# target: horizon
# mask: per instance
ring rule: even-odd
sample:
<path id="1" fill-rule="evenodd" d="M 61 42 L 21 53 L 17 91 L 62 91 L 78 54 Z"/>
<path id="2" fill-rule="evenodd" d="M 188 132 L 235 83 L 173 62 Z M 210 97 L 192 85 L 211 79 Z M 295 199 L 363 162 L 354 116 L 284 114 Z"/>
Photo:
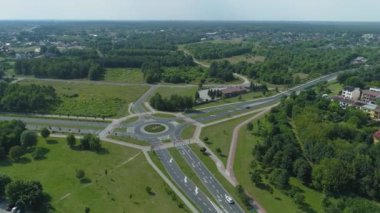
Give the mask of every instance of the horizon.
<path id="1" fill-rule="evenodd" d="M 380 15 L 377 10 L 380 6 L 380 2 L 372 0 L 364 0 L 360 2 L 351 0 L 321 0 L 317 2 L 309 0 L 269 0 L 265 1 L 249 0 L 208 0 L 204 1 L 200 0 L 165 0 L 161 1 L 143 0 L 138 1 L 126 0 L 68 0 L 64 2 L 45 0 L 37 0 L 33 1 L 21 0 L 16 1 L 4 0 L 2 6 L 4 9 L 0 15 L 0 20 L 109 20 L 113 21 L 118 20 L 164 20 L 162 21 L 171 20 L 196 21 L 200 20 L 209 21 L 227 20 L 242 21 L 275 21 L 279 20 L 284 21 L 351 22 L 380 22 Z"/>

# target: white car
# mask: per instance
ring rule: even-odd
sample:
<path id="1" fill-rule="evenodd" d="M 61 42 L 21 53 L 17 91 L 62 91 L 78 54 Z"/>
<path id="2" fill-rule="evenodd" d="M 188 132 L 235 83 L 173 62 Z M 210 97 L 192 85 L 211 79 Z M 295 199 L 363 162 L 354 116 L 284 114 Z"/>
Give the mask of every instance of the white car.
<path id="1" fill-rule="evenodd" d="M 225 198 L 228 203 L 230 204 L 234 204 L 234 200 L 229 196 L 226 194 L 225 193 Z"/>

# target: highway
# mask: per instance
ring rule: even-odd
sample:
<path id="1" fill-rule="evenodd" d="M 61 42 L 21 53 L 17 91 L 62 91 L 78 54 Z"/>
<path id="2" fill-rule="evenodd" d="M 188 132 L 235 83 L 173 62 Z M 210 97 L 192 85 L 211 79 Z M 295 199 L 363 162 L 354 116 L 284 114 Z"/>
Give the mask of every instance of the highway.
<path id="1" fill-rule="evenodd" d="M 161 150 L 155 150 L 158 156 L 165 168 L 168 173 L 175 182 L 193 203 L 203 212 L 209 212 L 211 213 L 216 212 L 220 212 L 220 209 L 189 179 L 185 175 L 171 156 L 168 150 L 163 149 Z"/>
<path id="2" fill-rule="evenodd" d="M 182 146 L 177 146 L 178 151 L 182 154 L 183 157 L 200 179 L 203 184 L 214 197 L 217 202 L 224 212 L 237 213 L 244 212 L 237 202 L 233 204 L 228 203 L 226 199 L 225 200 L 225 195 L 232 197 L 217 180 L 212 174 L 187 145 Z"/>
<path id="3" fill-rule="evenodd" d="M 318 84 L 325 81 L 329 81 L 335 79 L 337 75 L 343 72 L 353 71 L 351 69 L 350 70 L 338 72 L 323 76 L 294 87 L 288 90 L 272 96 L 263 98 L 229 104 L 205 108 L 206 109 L 201 109 L 197 112 L 193 112 L 184 114 L 186 116 L 191 117 L 195 120 L 199 122 L 206 122 L 211 120 L 220 119 L 228 116 L 232 114 L 243 113 L 251 110 L 260 108 L 274 104 L 281 100 L 284 96 L 288 96 L 293 92 L 299 92 L 307 88 L 309 88 Z M 202 114 L 209 114 L 208 116 L 196 117 Z"/>

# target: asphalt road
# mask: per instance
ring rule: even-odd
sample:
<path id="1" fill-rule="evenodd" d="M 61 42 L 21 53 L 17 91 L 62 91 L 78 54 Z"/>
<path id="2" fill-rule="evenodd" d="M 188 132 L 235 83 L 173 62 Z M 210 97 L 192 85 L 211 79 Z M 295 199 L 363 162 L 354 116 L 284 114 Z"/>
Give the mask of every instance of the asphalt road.
<path id="1" fill-rule="evenodd" d="M 148 101 L 147 100 L 153 93 L 157 88 L 157 86 L 156 85 L 152 85 L 149 90 L 134 103 L 133 103 L 132 107 L 132 111 L 136 113 L 141 113 L 146 112 L 146 110 L 144 106 L 144 102 Z"/>
<path id="2" fill-rule="evenodd" d="M 174 182 L 178 185 L 187 196 L 197 207 L 202 212 L 219 212 L 219 208 L 189 179 L 185 175 L 171 156 L 168 150 L 157 150 L 156 152 L 158 156 L 165 168 L 168 173 L 171 177 Z"/>
<path id="3" fill-rule="evenodd" d="M 284 96 L 288 96 L 293 92 L 299 92 L 303 90 L 311 87 L 322 82 L 331 80 L 336 78 L 339 73 L 344 72 L 351 71 L 349 70 L 343 71 L 323 76 L 300 85 L 294 87 L 286 91 L 266 98 L 254 99 L 249 101 L 239 102 L 231 104 L 228 104 L 220 106 L 216 106 L 203 109 L 198 112 L 194 112 L 185 114 L 186 116 L 191 117 L 195 117 L 201 114 L 210 114 L 210 115 L 201 117 L 193 118 L 199 122 L 206 122 L 212 120 L 220 119 L 228 116 L 232 114 L 241 113 L 252 110 L 253 109 L 257 109 L 274 104 L 281 100 Z"/>
<path id="4" fill-rule="evenodd" d="M 237 213 L 244 212 L 237 202 L 233 204 L 228 203 L 226 199 L 225 200 L 225 195 L 232 197 L 217 180 L 212 174 L 204 165 L 187 145 L 182 146 L 178 146 L 177 148 L 182 155 L 186 161 L 201 180 L 203 184 L 214 197 L 217 201 L 220 207 L 226 212 L 233 213 Z"/>

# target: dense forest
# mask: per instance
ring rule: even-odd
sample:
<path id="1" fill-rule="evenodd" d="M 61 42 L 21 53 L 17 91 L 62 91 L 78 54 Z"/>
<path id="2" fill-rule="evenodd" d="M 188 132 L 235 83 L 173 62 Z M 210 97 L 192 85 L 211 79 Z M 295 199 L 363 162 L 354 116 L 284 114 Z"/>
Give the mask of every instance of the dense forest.
<path id="1" fill-rule="evenodd" d="M 374 87 L 380 87 L 380 67 L 378 66 L 372 66 L 374 67 L 369 67 L 360 69 L 353 72 L 346 72 L 341 74 L 337 77 L 337 81 L 341 84 L 349 86 L 359 87 L 362 88 L 366 88 L 371 86 Z"/>
<path id="2" fill-rule="evenodd" d="M 16 61 L 15 66 L 15 70 L 16 74 L 25 75 L 33 75 L 40 78 L 47 78 L 70 79 L 74 79 L 87 78 L 90 80 L 99 80 L 103 78 L 105 70 L 98 64 L 90 61 L 83 61 L 70 59 L 60 58 L 50 59 L 45 58 L 41 59 L 37 59 L 21 60 Z"/>
<path id="3" fill-rule="evenodd" d="M 370 120 L 367 114 L 359 110 L 352 108 L 346 110 L 340 109 L 339 104 L 320 96 L 327 91 L 325 85 L 320 85 L 317 90 L 310 90 L 303 92 L 298 96 L 293 95 L 283 100 L 278 107 L 273 108 L 267 119 L 270 125 L 266 128 L 259 123 L 256 134 L 264 138 L 263 142 L 255 147 L 253 153 L 255 161 L 252 172 L 252 180 L 257 185 L 262 185 L 261 179 L 265 176 L 269 177 L 270 182 L 276 187 L 289 193 L 296 190 L 289 186 L 289 177 L 293 176 L 306 185 L 322 192 L 327 196 L 321 204 L 326 212 L 334 212 L 338 209 L 345 209 L 349 212 L 373 212 L 372 210 L 380 211 L 379 207 L 368 202 L 360 202 L 356 200 L 349 202 L 340 202 L 340 207 L 334 202 L 330 202 L 329 197 L 348 199 L 354 195 L 365 198 L 376 200 L 380 200 L 380 185 L 378 172 L 380 168 L 380 144 L 374 144 L 372 135 L 378 128 L 378 124 Z M 305 209 L 305 203 L 300 203 L 301 208 Z M 292 194 L 293 198 L 297 197 Z"/>
<path id="4" fill-rule="evenodd" d="M 56 93 L 54 88 L 50 86 L 42 86 L 33 84 L 29 85 L 11 84 L 4 83 L 0 83 L 0 110 L 7 112 L 22 112 L 26 113 L 31 112 L 47 112 L 58 104 L 59 100 Z"/>
<path id="5" fill-rule="evenodd" d="M 187 110 L 192 108 L 194 104 L 194 101 L 192 97 L 185 97 L 174 94 L 175 95 L 170 96 L 170 98 L 166 98 L 162 97 L 159 93 L 156 93 L 150 100 L 150 104 L 156 109 L 163 111 L 167 111 L 176 112 Z"/>
<path id="6" fill-rule="evenodd" d="M 234 56 L 246 54 L 252 52 L 252 45 L 251 45 L 244 43 L 219 43 L 207 42 L 203 42 L 201 43 L 197 43 L 186 45 L 186 49 L 187 49 L 193 54 L 195 58 L 202 59 L 219 59 Z"/>

